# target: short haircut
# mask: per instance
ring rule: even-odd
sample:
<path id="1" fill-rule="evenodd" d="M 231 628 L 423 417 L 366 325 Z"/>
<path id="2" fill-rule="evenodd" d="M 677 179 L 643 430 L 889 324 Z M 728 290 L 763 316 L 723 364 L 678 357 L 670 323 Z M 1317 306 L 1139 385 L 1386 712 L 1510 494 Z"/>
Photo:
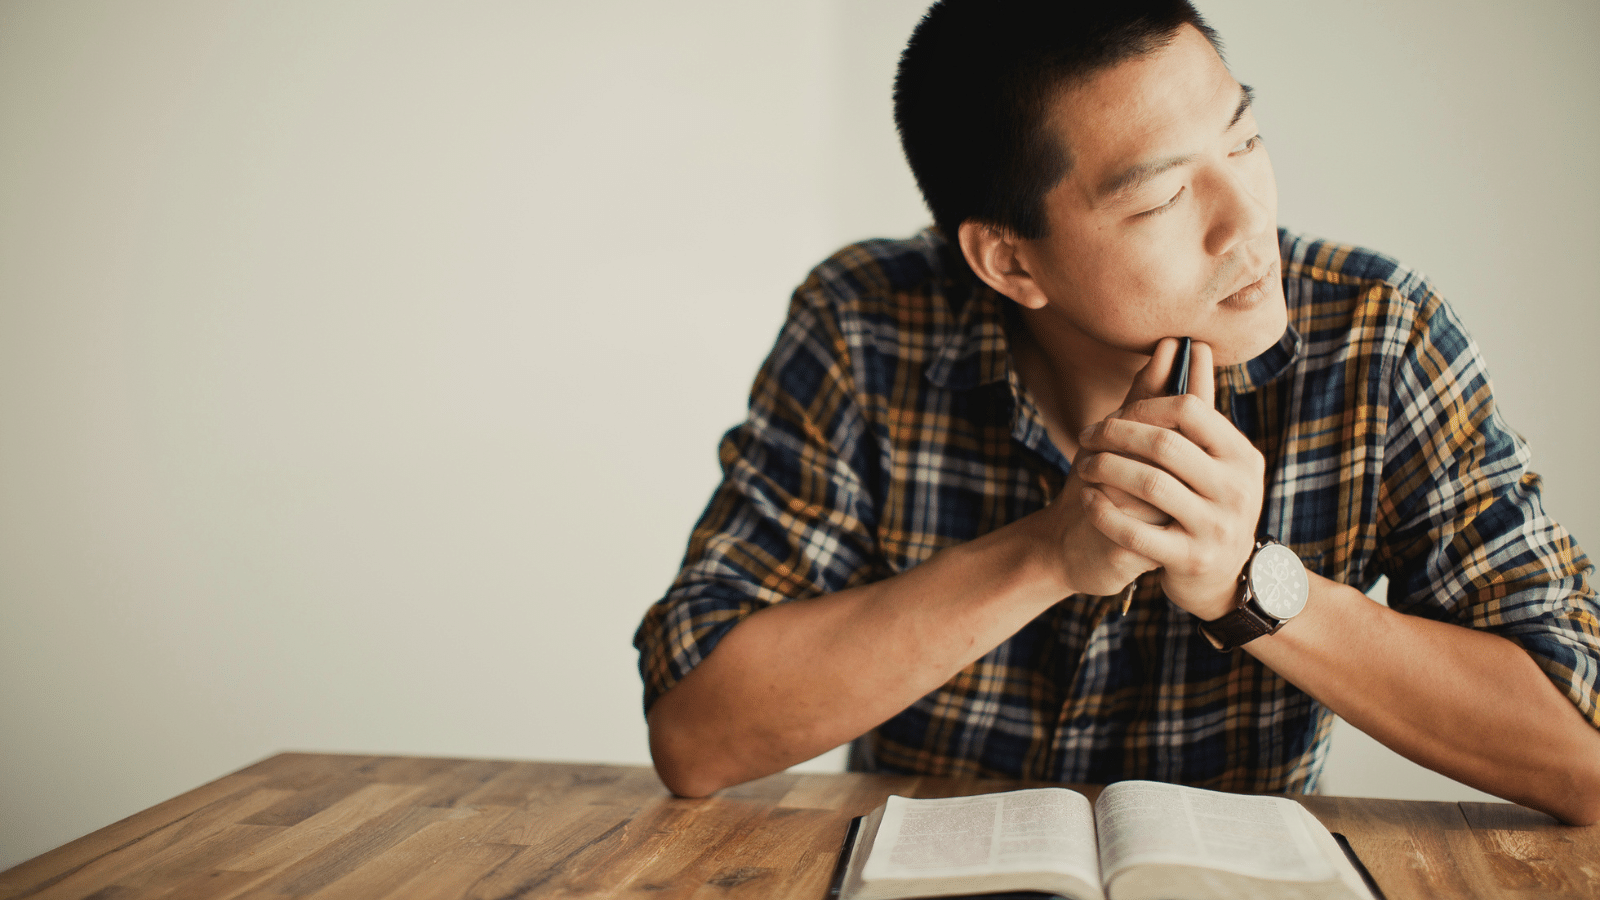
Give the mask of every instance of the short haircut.
<path id="1" fill-rule="evenodd" d="M 1185 23 L 1194 26 L 1221 52 L 1220 40 L 1187 0 L 939 0 L 925 13 L 902 55 L 894 85 L 894 114 L 905 155 L 936 224 L 953 244 L 960 224 L 969 219 L 991 224 L 1024 239 L 1040 239 L 1048 233 L 1043 197 L 1071 168 L 1071 148 L 1063 147 L 1047 127 L 1050 108 L 1059 91 L 1123 61 L 1147 54 L 1167 45 Z"/>

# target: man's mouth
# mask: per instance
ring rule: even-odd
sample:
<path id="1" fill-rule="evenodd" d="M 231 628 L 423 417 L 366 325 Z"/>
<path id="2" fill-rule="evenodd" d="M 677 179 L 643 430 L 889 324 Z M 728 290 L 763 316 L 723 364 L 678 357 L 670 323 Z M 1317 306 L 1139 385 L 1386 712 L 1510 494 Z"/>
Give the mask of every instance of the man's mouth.
<path id="1" fill-rule="evenodd" d="M 1239 288 L 1219 301 L 1220 306 L 1238 309 L 1246 309 L 1254 306 L 1267 296 L 1266 286 L 1268 281 L 1277 270 L 1278 265 L 1275 260 L 1267 269 L 1254 280 Z"/>

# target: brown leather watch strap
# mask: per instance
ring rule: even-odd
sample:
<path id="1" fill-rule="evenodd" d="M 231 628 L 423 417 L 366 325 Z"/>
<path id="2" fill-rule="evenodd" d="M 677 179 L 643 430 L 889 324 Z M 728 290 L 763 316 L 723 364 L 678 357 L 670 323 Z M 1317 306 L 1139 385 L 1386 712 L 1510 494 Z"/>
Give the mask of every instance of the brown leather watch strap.
<path id="1" fill-rule="evenodd" d="M 1230 651 L 1252 640 L 1275 632 L 1280 624 L 1274 621 L 1268 621 L 1245 605 L 1241 605 L 1218 619 L 1200 623 L 1201 632 L 1217 650 L 1225 652 Z"/>

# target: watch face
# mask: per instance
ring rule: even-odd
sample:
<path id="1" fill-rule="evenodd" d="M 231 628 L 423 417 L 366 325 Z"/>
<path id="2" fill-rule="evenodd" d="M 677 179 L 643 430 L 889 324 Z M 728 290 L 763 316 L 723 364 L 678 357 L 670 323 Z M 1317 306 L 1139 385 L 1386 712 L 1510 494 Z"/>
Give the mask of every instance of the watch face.
<path id="1" fill-rule="evenodd" d="M 1309 585 L 1305 568 L 1293 551 L 1281 544 L 1274 542 L 1267 545 L 1257 552 L 1250 565 L 1249 583 L 1256 602 L 1267 614 L 1281 620 L 1291 618 L 1300 612 L 1308 601 Z"/>

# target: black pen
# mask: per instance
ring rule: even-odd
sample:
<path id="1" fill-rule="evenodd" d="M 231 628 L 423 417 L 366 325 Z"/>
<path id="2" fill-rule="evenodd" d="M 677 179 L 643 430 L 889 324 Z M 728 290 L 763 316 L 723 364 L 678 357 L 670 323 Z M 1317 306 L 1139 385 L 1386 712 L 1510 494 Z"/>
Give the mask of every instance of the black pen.
<path id="1" fill-rule="evenodd" d="M 1187 393 L 1192 350 L 1192 339 L 1186 336 L 1181 338 L 1176 356 L 1169 374 L 1166 391 L 1166 396 L 1179 396 Z M 1123 593 L 1121 613 L 1125 616 L 1130 608 L 1137 579 L 1129 584 Z"/>
<path id="2" fill-rule="evenodd" d="M 1191 363 L 1192 341 L 1191 337 L 1181 337 L 1176 357 L 1169 375 L 1167 386 L 1167 396 L 1179 396 L 1187 393 L 1189 374 Z"/>

